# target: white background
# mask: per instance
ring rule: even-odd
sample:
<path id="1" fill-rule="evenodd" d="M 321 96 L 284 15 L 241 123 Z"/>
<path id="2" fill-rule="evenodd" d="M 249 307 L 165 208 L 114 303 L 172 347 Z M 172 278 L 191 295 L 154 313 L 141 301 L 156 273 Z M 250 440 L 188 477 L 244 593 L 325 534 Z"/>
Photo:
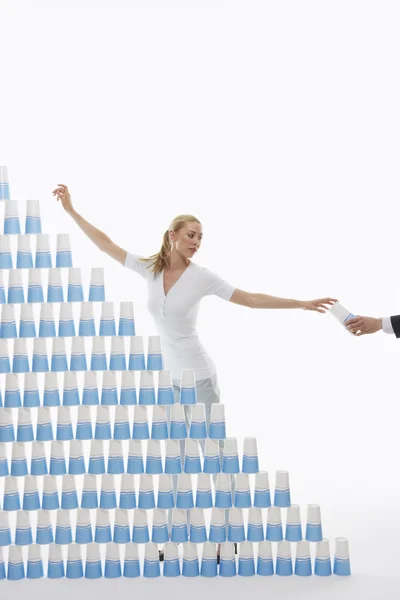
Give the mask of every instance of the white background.
<path id="1" fill-rule="evenodd" d="M 356 314 L 380 317 L 400 313 L 398 278 L 398 216 L 400 144 L 399 21 L 396 2 L 256 1 L 65 1 L 0 2 L 1 35 L 0 164 L 9 166 L 12 199 L 20 201 L 23 215 L 25 199 L 40 199 L 44 232 L 70 232 L 75 267 L 105 266 L 107 300 L 134 300 L 137 335 L 157 334 L 146 308 L 145 282 L 94 247 L 50 193 L 57 183 L 68 184 L 76 210 L 128 251 L 148 256 L 159 250 L 164 232 L 175 215 L 190 212 L 201 220 L 205 238 L 195 259 L 241 289 L 299 299 L 334 296 Z M 275 469 L 289 469 L 292 501 L 301 505 L 304 518 L 308 502 L 321 504 L 324 532 L 333 545 L 337 535 L 350 538 L 352 578 L 282 578 L 223 581 L 136 581 L 135 590 L 172 597 L 184 592 L 197 597 L 213 590 L 233 597 L 270 592 L 276 597 L 371 598 L 398 596 L 399 475 L 398 456 L 398 381 L 399 341 L 381 332 L 355 339 L 329 315 L 293 310 L 252 310 L 212 297 L 203 300 L 198 323 L 201 340 L 216 363 L 222 400 L 226 405 L 228 436 L 257 436 L 261 467 L 268 469 L 273 484 Z M 132 582 L 44 582 L 28 582 L 41 595 L 92 597 L 113 593 L 132 593 Z M 0 584 L 0 595 L 25 594 L 28 581 Z"/>

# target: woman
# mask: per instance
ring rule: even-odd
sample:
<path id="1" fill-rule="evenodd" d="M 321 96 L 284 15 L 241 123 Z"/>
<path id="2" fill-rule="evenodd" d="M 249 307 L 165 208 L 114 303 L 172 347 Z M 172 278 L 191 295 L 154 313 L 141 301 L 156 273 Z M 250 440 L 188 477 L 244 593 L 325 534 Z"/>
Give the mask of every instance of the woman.
<path id="1" fill-rule="evenodd" d="M 118 246 L 103 232 L 92 225 L 74 210 L 67 186 L 61 184 L 52 192 L 85 234 L 104 252 L 127 268 L 135 271 L 146 280 L 148 288 L 148 308 L 156 323 L 160 339 L 164 362 L 164 368 L 170 370 L 174 389 L 175 401 L 179 402 L 181 371 L 186 368 L 195 370 L 197 401 L 205 404 L 206 420 L 209 425 L 212 404 L 218 402 L 220 397 L 215 364 L 202 345 L 196 330 L 196 323 L 200 300 L 207 295 L 216 295 L 231 302 L 251 308 L 300 308 L 324 313 L 328 307 L 337 301 L 329 297 L 315 300 L 304 301 L 281 298 L 259 293 L 251 293 L 234 287 L 211 271 L 194 263 L 191 259 L 201 246 L 203 234 L 201 222 L 193 215 L 178 215 L 172 222 L 164 234 L 161 248 L 159 252 L 146 258 L 130 253 Z M 182 455 L 184 447 L 182 443 L 181 448 Z M 169 530 L 172 524 L 169 518 Z M 189 416 L 186 410 L 187 422 Z"/>

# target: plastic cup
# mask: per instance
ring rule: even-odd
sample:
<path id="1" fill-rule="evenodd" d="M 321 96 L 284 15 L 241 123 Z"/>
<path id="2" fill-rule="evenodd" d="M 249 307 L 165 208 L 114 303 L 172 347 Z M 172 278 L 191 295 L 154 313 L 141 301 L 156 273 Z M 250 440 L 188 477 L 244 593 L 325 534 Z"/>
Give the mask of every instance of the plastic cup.
<path id="1" fill-rule="evenodd" d="M 77 544 L 90 544 L 93 540 L 92 528 L 90 514 L 89 510 L 84 508 L 79 508 L 77 512 L 77 520 L 76 525 L 75 540 Z"/>
<path id="2" fill-rule="evenodd" d="M 111 344 L 110 359 L 109 370 L 119 370 L 121 371 L 126 370 L 127 366 L 126 365 L 125 346 L 124 337 L 120 336 L 112 336 L 111 339 Z"/>
<path id="3" fill-rule="evenodd" d="M 212 498 L 211 485 L 211 479 L 209 473 L 199 473 L 197 476 L 196 502 L 195 506 L 198 508 L 211 508 L 213 504 Z"/>
<path id="4" fill-rule="evenodd" d="M 226 541 L 226 529 L 225 510 L 217 507 L 212 507 L 211 511 L 211 515 L 209 535 L 209 542 L 221 543 Z"/>
<path id="5" fill-rule="evenodd" d="M 122 445 L 121 441 L 117 439 L 111 439 L 109 447 L 108 459 L 107 472 L 110 474 L 121 474 L 125 472 L 124 463 Z"/>
<path id="6" fill-rule="evenodd" d="M 116 330 L 114 310 L 114 306 L 113 302 L 101 302 L 101 309 L 100 319 L 99 336 L 116 336 Z"/>
<path id="7" fill-rule="evenodd" d="M 32 475 L 27 475 L 24 479 L 24 495 L 22 503 L 22 510 L 40 510 L 40 505 L 39 492 L 37 482 L 37 478 Z"/>
<path id="8" fill-rule="evenodd" d="M 77 376 L 76 372 L 72 371 L 66 371 L 63 376 L 63 398 L 62 398 L 64 406 L 80 406 L 79 390 L 78 389 Z"/>
<path id="9" fill-rule="evenodd" d="M 104 267 L 92 267 L 91 270 L 90 280 L 89 295 L 89 301 L 105 301 L 104 271 Z"/>
<path id="10" fill-rule="evenodd" d="M 167 517 L 166 510 L 156 508 L 153 512 L 152 538 L 152 541 L 156 543 L 163 543 L 167 542 L 169 538 L 168 534 Z"/>
<path id="11" fill-rule="evenodd" d="M 70 371 L 86 371 L 87 369 L 86 355 L 84 337 L 81 336 L 71 337 L 71 350 Z"/>
<path id="12" fill-rule="evenodd" d="M 115 480 L 114 475 L 106 473 L 102 475 L 101 483 L 100 496 L 100 507 L 108 510 L 116 508 L 117 504 L 116 499 Z"/>
<path id="13" fill-rule="evenodd" d="M 42 372 L 49 371 L 48 353 L 47 342 L 46 338 L 43 337 L 33 338 L 33 346 L 32 369 L 33 372 Z"/>
<path id="14" fill-rule="evenodd" d="M 134 406 L 134 417 L 132 438 L 140 440 L 145 439 L 149 439 L 149 430 L 148 419 L 147 406 L 139 405 L 139 404 Z"/>
<path id="15" fill-rule="evenodd" d="M 134 474 L 139 474 L 144 472 L 144 466 L 142 445 L 142 441 L 139 439 L 131 439 L 129 442 L 128 458 L 127 469 L 127 473 Z"/>
<path id="16" fill-rule="evenodd" d="M 310 542 L 305 540 L 297 541 L 296 548 L 295 569 L 294 571 L 296 575 L 303 576 L 310 576 L 312 573 L 311 563 L 310 546 Z"/>
<path id="17" fill-rule="evenodd" d="M 155 405 L 153 408 L 152 421 L 151 438 L 158 440 L 163 440 L 168 438 L 167 411 L 166 406 Z"/>
<path id="18" fill-rule="evenodd" d="M 267 508 L 271 506 L 270 492 L 269 477 L 267 471 L 259 471 L 255 476 L 255 482 L 254 493 L 253 506 L 260 508 Z"/>
<path id="19" fill-rule="evenodd" d="M 21 506 L 21 502 L 19 496 L 19 490 L 18 479 L 15 477 L 5 477 L 4 480 L 3 510 L 10 510 L 8 511 L 20 510 Z"/>
<path id="20" fill-rule="evenodd" d="M 257 569 L 257 574 L 263 576 L 269 576 L 274 574 L 274 568 L 271 543 L 272 542 L 264 540 L 259 542 L 258 546 Z"/>
<path id="21" fill-rule="evenodd" d="M 16 263 L 17 269 L 24 268 L 33 268 L 33 257 L 32 253 L 30 235 L 18 234 L 17 255 L 17 259 Z"/>
<path id="22" fill-rule="evenodd" d="M 322 541 L 323 537 L 322 533 L 321 516 L 320 506 L 316 504 L 309 504 L 308 507 L 307 517 L 306 532 L 305 540 L 315 542 Z"/>
<path id="23" fill-rule="evenodd" d="M 238 574 L 242 576 L 251 576 L 255 574 L 254 556 L 252 543 L 247 541 L 243 541 L 239 546 Z"/>
<path id="24" fill-rule="evenodd" d="M 81 548 L 79 544 L 70 544 L 68 547 L 67 562 L 66 577 L 70 579 L 77 579 L 83 577 L 83 567 L 81 553 Z"/>
<path id="25" fill-rule="evenodd" d="M 121 375 L 120 401 L 120 405 L 133 405 L 137 404 L 137 402 L 135 376 L 133 371 L 123 371 Z"/>
<path id="26" fill-rule="evenodd" d="M 230 475 L 225 473 L 218 473 L 216 479 L 216 483 L 215 506 L 224 509 L 232 507 L 232 493 Z"/>
<path id="27" fill-rule="evenodd" d="M 43 510 L 54 510 L 59 509 L 60 505 L 58 492 L 57 481 L 55 475 L 46 475 L 43 479 L 43 483 L 42 506 Z"/>
<path id="28" fill-rule="evenodd" d="M 70 237 L 68 233 L 57 233 L 56 252 L 56 267 L 72 267 L 72 261 L 71 248 Z"/>
<path id="29" fill-rule="evenodd" d="M 298 542 L 303 539 L 302 534 L 301 520 L 300 513 L 300 506 L 296 504 L 297 505 L 292 505 L 288 508 L 287 513 L 285 539 L 292 542 Z"/>
<path id="30" fill-rule="evenodd" d="M 33 429 L 32 425 L 31 410 L 28 408 L 19 408 L 18 411 L 17 441 L 20 442 L 30 442 L 34 440 Z"/>
<path id="31" fill-rule="evenodd" d="M 195 371 L 194 369 L 182 369 L 181 380 L 180 394 L 179 403 L 187 405 L 195 405 L 197 402 L 196 384 Z"/>
<path id="32" fill-rule="evenodd" d="M 67 510 L 58 509 L 57 514 L 56 526 L 55 543 L 61 545 L 68 544 L 72 544 L 72 535 L 70 519 L 70 512 Z"/>
<path id="33" fill-rule="evenodd" d="M 219 575 L 223 577 L 231 577 L 237 574 L 236 562 L 233 542 L 223 542 L 221 545 Z"/>
<path id="34" fill-rule="evenodd" d="M 222 467 L 222 473 L 237 473 L 240 471 L 239 464 L 238 451 L 238 447 L 237 438 L 226 438 L 224 444 L 223 450 Z"/>
<path id="35" fill-rule="evenodd" d="M 143 576 L 148 578 L 152 578 L 160 576 L 160 567 L 159 560 L 158 549 L 157 545 L 153 542 L 148 542 L 145 544 L 144 567 L 143 572 Z"/>
<path id="36" fill-rule="evenodd" d="M 67 406 L 59 406 L 57 409 L 57 422 L 56 439 L 61 441 L 65 441 L 72 440 L 74 436 L 73 435 L 71 417 L 70 408 Z"/>
<path id="37" fill-rule="evenodd" d="M 140 561 L 139 556 L 138 547 L 136 543 L 128 543 L 125 547 L 124 567 L 123 574 L 124 577 L 133 578 L 140 576 Z"/>
<path id="38" fill-rule="evenodd" d="M 42 281 L 42 268 L 33 268 L 28 270 L 28 290 L 27 303 L 37 303 L 44 302 L 44 297 Z"/>
<path id="39" fill-rule="evenodd" d="M 20 338 L 29 338 L 37 336 L 36 327 L 32 303 L 21 304 L 20 321 L 19 334 Z"/>
<path id="40" fill-rule="evenodd" d="M 225 413 L 225 405 L 220 403 L 215 403 L 211 405 L 211 410 L 209 432 L 209 437 L 213 439 L 226 439 Z"/>
<path id="41" fill-rule="evenodd" d="M 193 577 L 199 575 L 199 562 L 198 558 L 197 545 L 190 542 L 185 542 L 183 545 L 183 554 L 182 575 L 188 577 Z"/>
<path id="42" fill-rule="evenodd" d="M 40 204 L 39 200 L 26 200 L 26 207 L 25 230 L 25 234 L 40 234 L 41 232 Z"/>
<path id="43" fill-rule="evenodd" d="M 172 513 L 172 522 L 171 541 L 180 543 L 187 542 L 188 538 L 188 526 L 187 519 L 186 510 L 175 507 Z"/>
<path id="44" fill-rule="evenodd" d="M 97 579 L 102 577 L 102 567 L 100 555 L 100 546 L 96 543 L 90 543 L 87 547 L 86 555 L 85 570 L 85 578 L 90 579 Z"/>
<path id="45" fill-rule="evenodd" d="M 194 543 L 202 543 L 207 541 L 207 534 L 205 524 L 204 510 L 196 507 L 191 509 L 190 514 L 190 525 L 189 529 L 190 541 Z"/>
<path id="46" fill-rule="evenodd" d="M 178 440 L 166 439 L 166 450 L 165 469 L 165 473 L 172 474 L 177 474 L 182 472 L 181 456 L 179 443 Z"/>
<path id="47" fill-rule="evenodd" d="M 172 475 L 165 473 L 159 475 L 158 493 L 157 500 L 157 507 L 163 509 L 170 509 L 174 507 L 175 503 L 173 491 L 173 486 Z"/>
<path id="48" fill-rule="evenodd" d="M 132 542 L 139 543 L 145 543 L 149 541 L 149 536 L 147 511 L 142 509 L 138 508 L 134 510 L 134 517 L 132 537 Z"/>
<path id="49" fill-rule="evenodd" d="M 67 299 L 68 302 L 84 302 L 81 268 L 71 267 L 68 270 L 68 276 Z"/>
<path id="50" fill-rule="evenodd" d="M 30 512 L 21 510 L 17 512 L 16 519 L 16 523 L 15 544 L 19 546 L 28 545 L 32 544 L 33 542 L 32 532 L 30 518 Z"/>
<path id="51" fill-rule="evenodd" d="M 89 462 L 88 473 L 95 475 L 105 473 L 105 465 L 103 444 L 103 440 L 97 440 L 93 439 L 91 441 Z"/>
<path id="52" fill-rule="evenodd" d="M 341 576 L 349 576 L 351 573 L 348 538 L 340 537 L 335 538 L 335 550 L 334 559 L 333 574 Z"/>
<path id="53" fill-rule="evenodd" d="M 153 476 L 143 472 L 140 476 L 139 492 L 138 503 L 138 507 L 142 509 L 153 509 L 155 506 L 155 502 L 153 482 Z"/>
<path id="54" fill-rule="evenodd" d="M 146 370 L 148 371 L 141 371 L 140 374 L 139 404 L 140 405 L 154 405 L 156 402 L 154 382 L 154 372 Z"/>
<path id="55" fill-rule="evenodd" d="M 268 508 L 267 519 L 267 524 L 266 539 L 270 541 L 279 541 L 283 540 L 282 528 L 281 515 L 281 509 L 278 507 L 272 506 Z"/>
<path id="56" fill-rule="evenodd" d="M 67 356 L 66 352 L 65 339 L 61 337 L 53 337 L 52 342 L 51 371 L 60 372 L 64 372 L 68 371 L 68 367 Z"/>
<path id="57" fill-rule="evenodd" d="M 185 443 L 184 466 L 184 472 L 189 473 L 196 474 L 202 471 L 201 467 L 199 442 L 195 439 L 186 438 Z"/>
<path id="58" fill-rule="evenodd" d="M 159 440 L 154 440 L 150 439 L 147 443 L 146 469 L 146 473 L 154 475 L 159 474 L 163 472 L 162 466 L 161 455 L 161 446 Z"/>
<path id="59" fill-rule="evenodd" d="M 36 542 L 37 544 L 44 545 L 48 545 L 54 543 L 54 538 L 53 531 L 50 519 L 50 515 L 49 511 L 43 510 L 39 510 L 37 514 Z"/>
<path id="60" fill-rule="evenodd" d="M 9 580 L 19 580 L 25 578 L 25 568 L 23 559 L 22 550 L 21 546 L 13 545 L 9 547 L 7 578 Z"/>
<path id="61" fill-rule="evenodd" d="M 107 543 L 111 541 L 111 530 L 109 516 L 109 511 L 101 508 L 97 508 L 96 511 L 95 539 L 94 541 L 98 543 Z"/>
<path id="62" fill-rule="evenodd" d="M 48 568 L 47 575 L 48 579 L 61 578 L 65 576 L 65 570 L 64 563 L 61 546 L 56 544 L 51 544 L 49 547 L 48 564 Z"/>
<path id="63" fill-rule="evenodd" d="M 93 302 L 82 302 L 80 305 L 81 308 L 79 322 L 79 327 L 78 336 L 96 336 L 96 329 L 94 320 L 93 309 Z"/>
<path id="64" fill-rule="evenodd" d="M 113 539 L 114 543 L 125 544 L 131 541 L 130 532 L 129 522 L 128 517 L 128 511 L 118 508 L 117 508 L 115 512 L 114 530 L 113 535 Z"/>
<path id="65" fill-rule="evenodd" d="M 89 370 L 91 371 L 85 371 L 84 376 L 83 388 L 82 399 L 82 405 L 98 405 L 99 403 L 98 384 L 96 371 Z"/>
<path id="66" fill-rule="evenodd" d="M 25 297 L 23 285 L 22 274 L 20 269 L 13 269 L 9 271 L 8 286 L 8 292 L 7 299 L 8 303 L 25 303 Z"/>
<path id="67" fill-rule="evenodd" d="M 158 372 L 158 379 L 157 400 L 157 404 L 162 405 L 173 405 L 175 402 L 173 388 L 172 379 L 170 370 L 163 370 Z"/>
<path id="68" fill-rule="evenodd" d="M 138 336 L 130 336 L 129 359 L 128 370 L 145 370 L 144 345 L 143 340 L 143 336 Z"/>
<path id="69" fill-rule="evenodd" d="M 121 477 L 120 496 L 119 503 L 119 507 L 125 509 L 131 509 L 136 508 L 136 504 L 135 483 L 133 475 L 127 473 L 123 473 Z"/>
<path id="70" fill-rule="evenodd" d="M 94 438 L 98 440 L 104 440 L 111 439 L 111 432 L 110 415 L 109 406 L 99 405 L 98 404 L 97 409 L 95 429 L 95 433 Z"/>
<path id="71" fill-rule="evenodd" d="M 63 336 L 67 337 L 70 336 L 75 337 L 76 333 L 75 325 L 71 302 L 67 301 L 69 302 L 60 303 L 59 312 L 58 336 L 63 337 Z"/>
<path id="72" fill-rule="evenodd" d="M 284 507 L 288 507 L 291 505 L 290 492 L 289 479 L 289 475 L 288 471 L 281 470 L 276 472 L 275 488 L 274 503 L 275 506 Z"/>
<path id="73" fill-rule="evenodd" d="M 187 473 L 182 473 L 178 475 L 177 494 L 176 504 L 177 508 L 190 509 L 194 507 L 193 495 L 192 486 L 191 475 Z"/>
<path id="74" fill-rule="evenodd" d="M 156 335 L 157 336 L 149 336 L 148 341 L 148 345 L 147 364 L 146 366 L 148 371 L 159 371 L 164 369 L 163 358 L 161 348 L 160 336 Z"/>
<path id="75" fill-rule="evenodd" d="M 250 507 L 248 514 L 247 540 L 253 542 L 260 542 L 264 540 L 264 529 L 261 509 L 256 507 Z"/>
<path id="76" fill-rule="evenodd" d="M 321 541 L 316 543 L 316 547 L 314 569 L 314 574 L 320 576 L 328 576 L 332 574 L 332 568 L 330 554 L 329 545 L 329 541 L 326 537 Z"/>
<path id="77" fill-rule="evenodd" d="M 62 482 L 61 507 L 63 509 L 70 510 L 78 508 L 78 502 L 76 484 L 75 480 L 75 476 L 70 474 L 63 475 Z"/>
<path id="78" fill-rule="evenodd" d="M 47 296 L 47 302 L 64 302 L 64 295 L 62 277 L 60 268 L 49 269 L 48 285 Z M 28 266 L 34 266 L 32 264 Z"/>
<path id="79" fill-rule="evenodd" d="M 97 483 L 96 476 L 87 472 L 84 476 L 82 494 L 81 503 L 81 507 L 87 509 L 93 509 L 98 507 L 98 500 Z"/>
<path id="80" fill-rule="evenodd" d="M 45 234 L 39 233 L 36 237 L 35 265 L 35 269 L 52 268 L 52 262 L 50 246 L 49 239 L 49 234 Z"/>
<path id="81" fill-rule="evenodd" d="M 117 384 L 116 375 L 115 371 L 108 370 L 103 372 L 103 376 L 101 398 L 101 404 L 109 406 L 116 405 L 118 404 Z"/>
<path id="82" fill-rule="evenodd" d="M 121 577 L 121 573 L 120 552 L 119 545 L 112 542 L 108 542 L 106 548 L 106 553 L 104 575 L 105 578 L 116 578 Z"/>
<path id="83" fill-rule="evenodd" d="M 118 335 L 129 336 L 135 336 L 135 324 L 133 302 L 131 301 L 121 301 L 120 305 Z"/>
<path id="84" fill-rule="evenodd" d="M 293 569 L 291 553 L 291 548 L 290 543 L 286 540 L 278 542 L 277 552 L 276 567 L 276 574 L 283 576 L 288 576 L 293 574 Z"/>

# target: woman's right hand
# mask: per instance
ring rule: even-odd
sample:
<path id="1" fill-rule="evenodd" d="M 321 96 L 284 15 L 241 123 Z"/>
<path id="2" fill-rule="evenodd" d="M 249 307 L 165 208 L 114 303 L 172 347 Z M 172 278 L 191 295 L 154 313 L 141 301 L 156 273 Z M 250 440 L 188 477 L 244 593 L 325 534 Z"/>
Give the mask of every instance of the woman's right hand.
<path id="1" fill-rule="evenodd" d="M 58 184 L 59 188 L 58 186 L 55 190 L 53 190 L 52 194 L 57 196 L 57 201 L 61 199 L 62 205 L 64 209 L 67 213 L 71 213 L 73 211 L 73 207 L 70 194 L 66 185 L 62 184 Z"/>

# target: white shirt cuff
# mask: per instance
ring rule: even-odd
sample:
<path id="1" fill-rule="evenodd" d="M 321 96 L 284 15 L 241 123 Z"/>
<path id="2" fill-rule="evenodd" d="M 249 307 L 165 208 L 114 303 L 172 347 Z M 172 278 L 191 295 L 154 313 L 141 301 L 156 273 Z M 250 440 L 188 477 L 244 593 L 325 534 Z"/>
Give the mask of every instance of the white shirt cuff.
<path id="1" fill-rule="evenodd" d="M 392 326 L 390 317 L 383 317 L 382 320 L 382 329 L 385 333 L 390 334 L 394 334 L 394 331 Z"/>

